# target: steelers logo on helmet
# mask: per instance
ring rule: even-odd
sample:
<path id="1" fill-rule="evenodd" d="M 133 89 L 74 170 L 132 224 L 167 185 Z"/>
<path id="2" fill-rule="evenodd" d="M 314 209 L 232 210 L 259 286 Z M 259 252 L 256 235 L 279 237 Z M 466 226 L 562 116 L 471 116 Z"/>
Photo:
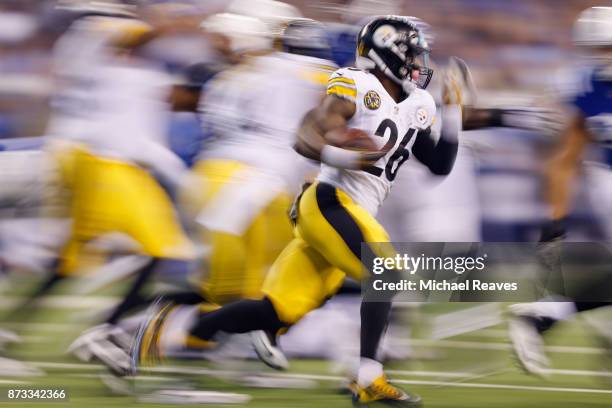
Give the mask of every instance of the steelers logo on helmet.
<path id="1" fill-rule="evenodd" d="M 383 25 L 378 27 L 374 33 L 372 38 L 374 43 L 379 47 L 389 47 L 395 40 L 397 36 L 397 31 L 393 26 L 389 25 Z"/>
<path id="2" fill-rule="evenodd" d="M 358 35 L 357 44 L 357 54 L 355 64 L 357 68 L 368 71 L 376 69 L 396 83 L 403 86 L 408 82 L 413 82 L 412 72 L 418 70 L 419 74 L 418 79 L 414 80 L 414 85 L 423 89 L 427 87 L 434 71 L 428 67 L 428 56 L 430 52 L 429 44 L 420 28 L 423 24 L 409 17 L 389 15 L 376 17 L 364 26 Z"/>
<path id="3" fill-rule="evenodd" d="M 372 90 L 370 90 L 365 94 L 364 99 L 364 103 L 367 108 L 371 110 L 377 110 L 381 105 L 381 99 L 379 95 L 376 91 Z"/>

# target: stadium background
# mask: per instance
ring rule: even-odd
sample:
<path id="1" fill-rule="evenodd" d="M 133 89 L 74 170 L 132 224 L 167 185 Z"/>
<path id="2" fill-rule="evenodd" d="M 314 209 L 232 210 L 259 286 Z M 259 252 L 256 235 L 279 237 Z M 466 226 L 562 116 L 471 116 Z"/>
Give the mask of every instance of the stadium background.
<path id="1" fill-rule="evenodd" d="M 559 325 L 548 347 L 554 362 L 549 381 L 528 377 L 512 366 L 500 305 L 428 305 L 401 318 L 413 321 L 410 346 L 416 358 L 390 366 L 390 374 L 423 395 L 429 407 L 607 407 L 612 405 L 612 375 L 601 371 L 602 347 L 589 335 L 589 322 L 577 321 Z M 450 55 L 459 55 L 468 61 L 481 91 L 481 102 L 489 106 L 511 102 L 519 104 L 556 86 L 563 71 L 576 63 L 571 43 L 571 26 L 579 12 L 596 1 L 517 0 L 510 2 L 502 0 L 407 0 L 400 3 L 403 14 L 415 15 L 430 23 L 435 34 L 434 60 L 443 61 Z M 10 154 L 12 150 L 35 157 L 45 127 L 50 86 L 50 50 L 54 41 L 66 25 L 48 1 L 6 0 L 0 4 L 0 151 L 0 191 L 11 199 L 2 201 L 3 243 L 22 238 L 5 229 L 6 221 L 32 215 L 38 202 L 30 194 L 36 187 L 42 170 Z M 68 287 L 46 300 L 44 311 L 27 321 L 8 321 L 6 327 L 20 331 L 24 343 L 9 347 L 11 355 L 31 362 L 41 376 L 12 377 L 18 369 L 0 372 L 0 388 L 17 385 L 67 387 L 73 404 L 84 406 L 126 406 L 136 402 L 137 396 L 114 396 L 98 381 L 96 367 L 82 365 L 64 354 L 68 341 L 86 327 L 86 321 L 114 302 L 120 287 L 77 299 Z M 492 241 L 533 240 L 543 216 L 538 175 L 541 155 L 550 143 L 540 135 L 525 132 L 494 130 L 481 132 L 469 138 L 476 159 L 478 203 L 482 238 Z M 316 360 L 296 361 L 289 373 L 274 377 L 298 389 L 261 389 L 235 384 L 232 368 L 203 364 L 178 363 L 170 372 L 158 372 L 137 386 L 146 389 L 155 383 L 193 381 L 204 389 L 228 391 L 251 396 L 250 407 L 347 406 L 346 397 L 337 393 L 339 374 L 333 371 L 332 363 Z M 177 115 L 169 134 L 171 143 L 187 162 L 192 159 L 193 147 L 202 136 L 193 116 Z M 344 2 L 289 1 L 310 17 L 337 23 L 351 21 Z M 576 223 L 584 226 L 584 237 L 601 238 L 587 191 L 583 193 L 581 209 L 573 216 Z M 15 304 L 31 282 L 26 278 L 16 286 L 4 286 L 0 307 L 6 309 Z M 237 363 L 236 371 L 252 371 L 255 376 L 275 374 L 263 370 L 257 362 Z M 408 333 L 401 332 L 393 336 L 397 349 L 406 344 Z M 475 330 L 466 331 L 449 323 L 460 321 Z M 395 240 L 404 239 L 402 228 L 391 231 Z M 387 224 L 393 224 L 394 204 L 387 211 Z M 188 143 L 183 138 L 188 132 L 194 138 Z M 202 370 L 190 374 L 186 366 Z"/>

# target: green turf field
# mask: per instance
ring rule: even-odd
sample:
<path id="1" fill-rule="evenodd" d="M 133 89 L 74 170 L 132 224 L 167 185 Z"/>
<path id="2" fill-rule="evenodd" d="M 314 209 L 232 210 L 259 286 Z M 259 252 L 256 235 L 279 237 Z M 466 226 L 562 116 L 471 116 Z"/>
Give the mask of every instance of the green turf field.
<path id="1" fill-rule="evenodd" d="M 481 408 L 499 407 L 526 408 L 567 408 L 612 407 L 612 374 L 601 371 L 605 364 L 604 353 L 583 321 L 577 320 L 558 325 L 547 339 L 552 363 L 550 378 L 546 380 L 529 377 L 515 367 L 508 349 L 508 341 L 503 324 L 437 341 L 427 339 L 426 321 L 453 308 L 465 305 L 441 305 L 427 305 L 420 314 L 420 323 L 414 330 L 413 349 L 428 358 L 387 364 L 389 376 L 399 384 L 422 395 L 426 407 Z M 42 312 L 4 323 L 2 327 L 17 331 L 25 339 L 23 344 L 9 348 L 3 355 L 27 361 L 44 372 L 42 376 L 14 378 L 7 372 L 0 373 L 0 388 L 3 392 L 12 387 L 65 388 L 69 395 L 69 402 L 48 403 L 12 403 L 16 406 L 81 406 L 86 407 L 167 406 L 138 402 L 140 398 L 161 387 L 174 389 L 187 386 L 197 389 L 235 393 L 247 396 L 250 400 L 245 407 L 349 407 L 351 399 L 341 393 L 342 376 L 332 370 L 330 363 L 322 361 L 292 361 L 292 369 L 284 373 L 273 372 L 258 362 L 235 362 L 215 366 L 205 362 L 169 361 L 162 367 L 136 380 L 133 388 L 137 395 L 127 396 L 112 395 L 97 377 L 101 368 L 81 363 L 63 353 L 68 344 L 86 326 L 75 323 L 92 314 L 92 306 L 82 300 L 71 303 L 69 298 L 52 298 Z M 275 385 L 278 381 L 291 382 L 289 389 L 255 387 L 236 384 L 235 379 L 239 373 L 248 373 L 266 385 Z M 105 297 L 96 297 L 97 303 L 104 303 Z"/>

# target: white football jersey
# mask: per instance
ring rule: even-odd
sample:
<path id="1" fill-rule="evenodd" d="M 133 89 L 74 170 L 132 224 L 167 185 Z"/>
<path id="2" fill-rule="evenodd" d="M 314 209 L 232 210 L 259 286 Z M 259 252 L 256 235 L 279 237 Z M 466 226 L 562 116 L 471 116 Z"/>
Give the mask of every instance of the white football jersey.
<path id="1" fill-rule="evenodd" d="M 90 97 L 95 106 L 91 115 L 94 119 L 94 123 L 86 133 L 87 137 L 85 141 L 92 151 L 98 155 L 138 162 L 149 161 L 146 155 L 149 144 L 166 145 L 166 137 L 171 111 L 168 101 L 171 90 L 172 76 L 143 60 L 132 59 L 124 62 L 120 58 L 110 59 L 96 70 L 96 86 L 92 89 Z"/>
<path id="2" fill-rule="evenodd" d="M 402 102 L 398 103 L 390 96 L 377 78 L 371 73 L 353 68 L 343 68 L 334 72 L 328 82 L 327 93 L 349 100 L 357 105 L 355 113 L 346 126 L 365 131 L 372 136 L 379 148 L 385 146 L 390 148 L 389 152 L 368 169 L 362 170 L 341 169 L 322 163 L 318 180 L 332 185 L 343 190 L 356 202 L 373 215 L 377 213 L 378 209 L 389 192 L 400 166 L 412 156 L 411 149 L 419 132 L 429 128 L 434 121 L 436 109 L 433 97 L 426 90 L 416 89 Z"/>
<path id="3" fill-rule="evenodd" d="M 112 17 L 103 17 L 96 16 L 81 18 L 75 21 L 66 32 L 58 39 L 53 49 L 53 72 L 55 83 L 55 89 L 51 103 L 51 113 L 46 133 L 48 137 L 72 141 L 82 141 L 85 136 L 85 132 L 92 126 L 93 119 L 92 114 L 96 105 L 92 102 L 91 94 L 97 80 L 95 75 L 99 66 L 103 64 L 108 55 L 107 45 L 114 32 L 102 29 L 107 20 L 112 20 Z"/>
<path id="4" fill-rule="evenodd" d="M 299 183 L 301 164 L 305 160 L 294 151 L 293 147 L 301 120 L 307 111 L 315 107 L 324 96 L 326 81 L 333 69 L 328 61 L 316 58 L 282 53 L 275 53 L 263 56 L 254 57 L 249 61 L 219 74 L 206 85 L 199 109 L 202 115 L 202 124 L 214 134 L 211 142 L 205 145 L 202 158 L 234 160 L 246 163 L 260 169 L 266 169 L 283 176 L 289 185 Z"/>

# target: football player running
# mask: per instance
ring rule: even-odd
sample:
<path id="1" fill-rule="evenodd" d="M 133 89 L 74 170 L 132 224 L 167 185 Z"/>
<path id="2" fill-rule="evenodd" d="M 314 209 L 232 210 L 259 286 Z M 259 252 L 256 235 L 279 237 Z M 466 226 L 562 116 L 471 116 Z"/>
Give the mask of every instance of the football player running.
<path id="1" fill-rule="evenodd" d="M 591 7 L 583 12 L 576 23 L 574 35 L 575 44 L 593 58 L 594 65 L 586 77 L 581 90 L 570 102 L 572 114 L 562 134 L 561 142 L 556 153 L 547 167 L 545 174 L 547 200 L 550 207 L 550 221 L 543 227 L 540 242 L 540 257 L 543 262 L 553 268 L 553 259 L 559 257 L 560 246 L 566 235 L 566 218 L 570 211 L 572 186 L 577 176 L 583 153 L 589 144 L 594 143 L 605 149 L 609 149 L 612 142 L 612 7 Z M 611 302 L 595 301 L 591 302 L 577 301 L 558 302 L 550 301 L 513 305 L 510 309 L 512 316 L 509 325 L 510 335 L 518 361 L 527 372 L 539 375 L 546 374 L 549 362 L 544 352 L 542 334 L 559 321 L 564 320 L 577 313 L 612 305 Z M 612 335 L 607 327 L 603 327 L 600 331 L 603 339 L 612 351 Z M 598 286 L 608 288 L 611 282 L 598 282 Z M 609 222 L 610 213 L 607 207 L 606 220 L 602 220 L 604 224 Z"/>
<path id="2" fill-rule="evenodd" d="M 88 35 L 98 40 L 85 45 L 97 44 L 97 48 L 83 51 L 96 52 L 95 64 L 87 64 L 87 55 L 78 58 L 69 85 L 58 99 L 57 108 L 63 113 L 54 116 L 55 121 L 51 127 L 53 136 L 70 140 L 69 148 L 61 150 L 69 160 L 66 182 L 70 188 L 70 213 L 72 224 L 69 237 L 50 278 L 34 296 L 42 295 L 59 281 L 74 274 L 87 245 L 97 238 L 112 233 L 124 233 L 139 245 L 137 251 L 148 258 L 146 264 L 139 269 L 124 298 L 110 314 L 104 323 L 84 333 L 71 346 L 70 350 L 83 360 L 98 358 L 114 371 L 124 371 L 130 360 L 120 348 L 130 341 L 117 325 L 119 318 L 141 302 L 140 293 L 157 266 L 164 260 L 190 261 L 194 254 L 193 246 L 183 231 L 169 196 L 152 174 L 156 173 L 170 185 L 178 184 L 186 170 L 180 159 L 169 150 L 164 141 L 169 115 L 173 80 L 167 73 L 141 54 L 142 46 L 165 28 L 153 26 L 131 15 L 121 16 L 93 14 L 82 17 L 75 21 L 70 35 L 76 39 Z"/>
<path id="3" fill-rule="evenodd" d="M 223 304 L 243 298 L 258 298 L 266 271 L 291 238 L 291 225 L 285 213 L 291 202 L 290 196 L 302 180 L 306 162 L 293 149 L 294 135 L 304 114 L 318 103 L 325 91 L 325 80 L 333 70 L 326 59 L 310 56 L 328 51 L 327 42 L 317 40 L 317 32 L 323 32 L 315 21 L 298 20 L 289 24 L 281 38 L 285 52 L 274 51 L 267 26 L 259 19 L 230 13 L 224 13 L 209 17 L 203 25 L 207 31 L 226 36 L 239 63 L 223 71 L 210 81 L 203 90 L 199 109 L 203 125 L 212 132 L 213 139 L 206 143 L 183 191 L 181 201 L 194 230 L 195 240 L 207 246 L 205 277 L 200 283 L 204 297 L 211 303 Z"/>
<path id="4" fill-rule="evenodd" d="M 436 112 L 434 100 L 425 89 L 433 72 L 426 65 L 429 48 L 419 29 L 407 18 L 400 16 L 382 16 L 375 18 L 363 27 L 359 35 L 357 68 L 341 68 L 328 79 L 327 94 L 319 106 L 307 113 L 299 130 L 295 148 L 300 154 L 321 163 L 320 172 L 315 182 L 303 191 L 297 203 L 295 237 L 277 258 L 263 284 L 264 299 L 238 301 L 211 312 L 199 314 L 195 322 L 180 330 L 173 320 L 176 308 L 168 303 L 151 311 L 134 342 L 133 367 L 154 363 L 167 349 L 169 335 L 179 341 L 178 330 L 184 340 L 190 335 L 209 342 L 220 332 L 235 333 L 264 330 L 273 335 L 280 334 L 335 293 L 346 276 L 361 280 L 365 278 L 360 256 L 361 243 L 389 242 L 388 235 L 374 217 L 389 190 L 401 165 L 413 155 L 435 174 L 446 175 L 451 171 L 456 154 L 461 121 L 461 108 L 456 105 L 442 106 L 440 134 L 436 142 L 431 127 Z M 354 402 L 358 404 L 377 402 L 406 406 L 419 406 L 421 399 L 390 384 L 377 357 L 378 346 L 387 324 L 391 301 L 381 302 L 363 302 L 361 310 L 361 358 L 351 386 Z M 340 147 L 338 141 L 349 128 L 356 128 L 372 136 L 370 142 L 377 145 L 366 150 L 352 150 Z M 394 254 L 392 246 L 381 246 L 388 257 Z M 259 354 L 264 359 L 274 357 L 272 348 L 269 355 Z M 166 333 L 165 327 L 174 328 L 176 333 Z M 376 254 L 381 247 L 371 247 Z"/>

